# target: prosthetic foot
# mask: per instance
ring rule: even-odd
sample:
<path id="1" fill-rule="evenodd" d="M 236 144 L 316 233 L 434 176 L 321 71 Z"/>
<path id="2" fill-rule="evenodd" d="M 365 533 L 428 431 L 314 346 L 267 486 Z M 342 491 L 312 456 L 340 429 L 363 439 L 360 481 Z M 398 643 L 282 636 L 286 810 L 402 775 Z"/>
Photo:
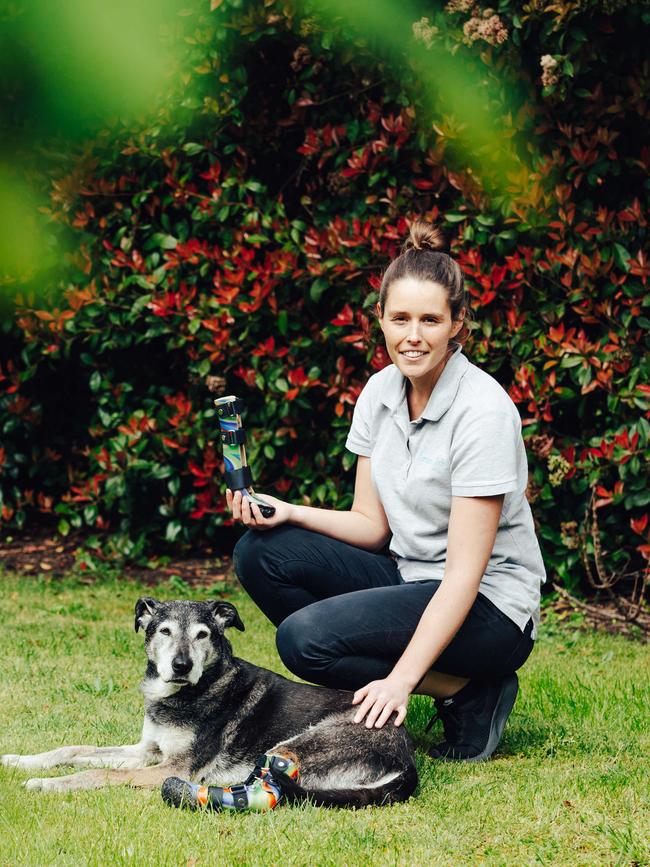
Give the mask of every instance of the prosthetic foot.
<path id="1" fill-rule="evenodd" d="M 254 811 L 267 811 L 276 807 L 282 796 L 278 780 L 284 775 L 294 780 L 298 775 L 298 768 L 290 759 L 271 754 L 261 756 L 255 768 L 244 783 L 228 787 L 206 786 L 194 784 L 176 777 L 171 777 L 164 781 L 161 792 L 164 801 L 174 807 L 185 807 L 191 809 Z"/>
<path id="2" fill-rule="evenodd" d="M 245 408 L 244 401 L 232 395 L 220 398 L 214 401 L 218 413 L 225 465 L 225 476 L 227 487 L 234 492 L 239 491 L 252 502 L 258 506 L 263 517 L 268 518 L 275 514 L 275 508 L 247 490 L 252 484 L 252 476 L 251 471 L 247 464 L 245 447 L 246 435 L 241 419 L 241 414 Z"/>

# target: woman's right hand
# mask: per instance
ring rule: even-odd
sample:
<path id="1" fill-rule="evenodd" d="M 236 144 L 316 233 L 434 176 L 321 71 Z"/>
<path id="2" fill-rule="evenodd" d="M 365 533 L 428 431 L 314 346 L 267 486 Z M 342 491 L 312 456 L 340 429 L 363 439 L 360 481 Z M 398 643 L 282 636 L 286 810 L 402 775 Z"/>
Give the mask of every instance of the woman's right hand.
<path id="1" fill-rule="evenodd" d="M 232 492 L 230 489 L 226 489 L 227 505 L 235 520 L 240 520 L 249 528 L 262 531 L 271 529 L 290 520 L 293 506 L 272 496 L 264 494 L 258 494 L 264 501 L 275 508 L 275 514 L 269 518 L 264 518 L 256 504 L 251 502 L 249 498 L 243 497 L 241 491 Z M 255 493 L 251 487 L 250 493 Z"/>

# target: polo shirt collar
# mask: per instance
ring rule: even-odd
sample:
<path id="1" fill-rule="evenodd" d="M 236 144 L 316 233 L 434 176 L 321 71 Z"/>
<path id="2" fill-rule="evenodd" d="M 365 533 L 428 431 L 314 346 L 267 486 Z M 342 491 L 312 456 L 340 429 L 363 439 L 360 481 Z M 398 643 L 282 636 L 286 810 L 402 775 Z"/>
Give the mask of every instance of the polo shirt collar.
<path id="1" fill-rule="evenodd" d="M 457 393 L 460 382 L 470 364 L 462 352 L 462 345 L 457 343 L 454 352 L 447 362 L 443 371 L 434 388 L 427 404 L 420 417 L 432 421 L 438 421 L 449 409 Z M 383 404 L 390 409 L 392 414 L 396 413 L 406 399 L 406 378 L 394 364 L 394 374 L 387 383 L 381 398 Z"/>

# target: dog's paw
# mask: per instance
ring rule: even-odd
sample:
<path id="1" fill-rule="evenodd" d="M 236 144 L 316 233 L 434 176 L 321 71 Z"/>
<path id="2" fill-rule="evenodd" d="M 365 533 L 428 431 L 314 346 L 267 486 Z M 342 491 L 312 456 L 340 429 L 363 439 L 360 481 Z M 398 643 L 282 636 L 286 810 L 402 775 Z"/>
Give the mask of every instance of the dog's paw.
<path id="1" fill-rule="evenodd" d="M 16 768 L 24 770 L 32 770 L 38 768 L 48 767 L 38 755 L 23 755 L 5 754 L 0 757 L 0 761 L 4 766 Z"/>
<path id="2" fill-rule="evenodd" d="M 45 788 L 44 784 L 47 783 L 47 780 L 43 778 L 31 778 L 23 783 L 23 787 L 28 790 L 37 791 Z"/>
<path id="3" fill-rule="evenodd" d="M 0 762 L 3 766 L 10 767 L 19 768 L 24 767 L 24 756 L 19 755 L 15 754 L 4 754 L 0 756 Z"/>
<path id="4" fill-rule="evenodd" d="M 26 781 L 23 785 L 25 789 L 32 791 L 39 791 L 62 792 L 66 791 L 68 787 L 65 782 L 61 782 L 64 778 L 51 777 L 53 778 L 32 778 Z"/>

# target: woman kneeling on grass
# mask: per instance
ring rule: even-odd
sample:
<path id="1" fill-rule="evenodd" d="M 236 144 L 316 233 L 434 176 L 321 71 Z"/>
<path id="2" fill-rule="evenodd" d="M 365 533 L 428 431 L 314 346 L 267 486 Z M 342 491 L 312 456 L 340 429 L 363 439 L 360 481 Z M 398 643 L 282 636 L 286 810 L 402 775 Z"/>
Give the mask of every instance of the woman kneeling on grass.
<path id="1" fill-rule="evenodd" d="M 392 364 L 371 377 L 358 398 L 346 447 L 358 456 L 354 500 L 351 511 L 337 511 L 290 504 L 265 495 L 277 512 L 268 520 L 239 493 L 227 492 L 228 508 L 250 528 L 234 547 L 234 566 L 242 584 L 256 604 L 277 627 L 277 651 L 288 668 L 304 680 L 354 691 L 355 722 L 380 728 L 394 715 L 395 726 L 404 722 L 410 692 L 432 696 L 443 726 L 445 739 L 429 753 L 436 758 L 476 761 L 490 758 L 497 746 L 519 690 L 516 672 L 532 651 L 539 617 L 540 586 L 546 574 L 526 495 L 527 463 L 517 408 L 496 380 L 469 362 L 461 352 L 469 306 L 460 266 L 445 252 L 439 231 L 428 223 L 414 222 L 402 252 L 384 273 L 376 311 Z M 390 539 L 390 555 L 378 553 Z"/>

